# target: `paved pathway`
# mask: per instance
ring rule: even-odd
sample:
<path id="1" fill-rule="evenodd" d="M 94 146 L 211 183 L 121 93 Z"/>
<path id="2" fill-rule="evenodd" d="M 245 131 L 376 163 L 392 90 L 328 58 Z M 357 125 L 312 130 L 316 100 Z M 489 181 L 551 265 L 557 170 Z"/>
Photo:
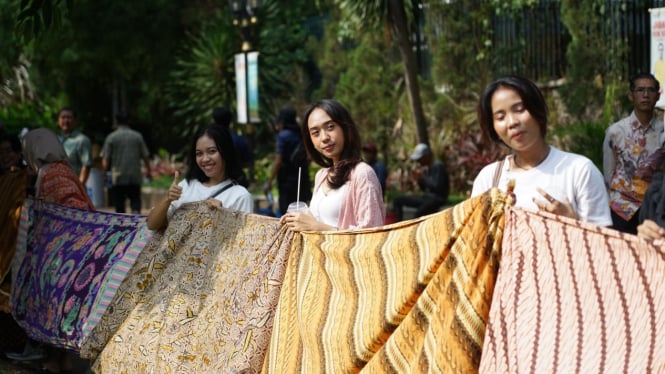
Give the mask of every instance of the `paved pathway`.
<path id="1" fill-rule="evenodd" d="M 40 369 L 41 365 L 34 364 L 32 365 L 26 365 L 8 360 L 7 358 L 0 358 L 0 374 L 20 374 L 43 373 Z"/>
<path id="2" fill-rule="evenodd" d="M 38 373 L 42 374 L 47 372 L 42 370 L 42 362 L 24 363 L 9 360 L 3 354 L 0 358 L 0 374 L 29 374 Z M 73 369 L 70 373 L 77 374 L 89 374 L 90 372 L 88 361 L 78 358 L 73 358 L 72 361 Z"/>

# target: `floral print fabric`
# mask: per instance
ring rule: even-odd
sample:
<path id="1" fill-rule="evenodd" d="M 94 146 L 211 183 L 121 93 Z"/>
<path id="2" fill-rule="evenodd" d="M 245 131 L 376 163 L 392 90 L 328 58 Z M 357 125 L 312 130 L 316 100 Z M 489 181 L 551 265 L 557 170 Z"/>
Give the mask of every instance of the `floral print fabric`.
<path id="1" fill-rule="evenodd" d="M 104 313 L 119 284 L 118 279 L 123 279 L 150 236 L 145 224 L 145 216 L 137 216 L 95 212 L 70 208 L 39 200 L 25 199 L 22 209 L 16 251 L 12 265 L 11 311 L 14 317 L 31 338 L 55 346 L 77 350 Z"/>

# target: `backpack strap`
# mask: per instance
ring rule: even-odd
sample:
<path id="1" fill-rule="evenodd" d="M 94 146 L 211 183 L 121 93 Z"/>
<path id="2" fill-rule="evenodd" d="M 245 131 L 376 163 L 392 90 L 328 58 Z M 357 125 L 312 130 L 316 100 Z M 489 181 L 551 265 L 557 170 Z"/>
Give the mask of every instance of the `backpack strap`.
<path id="1" fill-rule="evenodd" d="M 497 187 L 498 187 L 499 182 L 502 171 L 503 166 L 504 164 L 505 158 L 504 158 L 500 160 L 495 171 L 493 179 L 492 187 L 496 188 Z"/>
<path id="2" fill-rule="evenodd" d="M 220 189 L 211 195 L 210 195 L 209 199 L 217 196 L 223 192 L 231 187 L 236 185 L 236 184 L 233 180 L 232 182 L 225 186 Z"/>

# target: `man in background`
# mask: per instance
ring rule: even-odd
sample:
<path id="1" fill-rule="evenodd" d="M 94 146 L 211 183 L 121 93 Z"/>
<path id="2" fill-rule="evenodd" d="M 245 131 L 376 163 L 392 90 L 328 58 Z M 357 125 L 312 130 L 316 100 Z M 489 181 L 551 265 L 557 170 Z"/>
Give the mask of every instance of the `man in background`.
<path id="1" fill-rule="evenodd" d="M 386 183 L 388 172 L 386 167 L 384 163 L 378 159 L 378 151 L 377 146 L 373 143 L 370 143 L 363 145 L 362 149 L 364 157 L 365 162 L 370 165 L 373 169 L 379 180 L 382 189 L 382 193 L 385 197 L 386 187 Z"/>
<path id="2" fill-rule="evenodd" d="M 91 144 L 90 139 L 85 135 L 76 129 L 77 123 L 76 112 L 71 107 L 66 107 L 61 109 L 58 115 L 58 125 L 61 130 L 59 137 L 67 154 L 69 162 L 74 171 L 79 177 L 80 182 L 85 186 L 89 176 L 93 160 Z"/>
<path id="3" fill-rule="evenodd" d="M 637 227 L 639 223 L 639 211 L 644 199 L 645 193 L 653 178 L 654 173 L 661 167 L 664 159 L 663 145 L 665 141 L 663 118 L 655 115 L 655 106 L 660 96 L 660 88 L 658 80 L 652 75 L 648 73 L 640 73 L 630 79 L 628 97 L 633 104 L 633 110 L 629 116 L 613 124 L 607 129 L 603 145 L 603 169 L 605 181 L 608 188 L 611 214 L 614 229 L 628 233 L 637 234 Z"/>
<path id="4" fill-rule="evenodd" d="M 132 213 L 137 214 L 141 213 L 141 186 L 143 179 L 143 174 L 141 168 L 141 161 L 143 161 L 146 171 L 146 178 L 151 179 L 149 153 L 142 134 L 130 128 L 127 114 L 120 113 L 116 116 L 117 128 L 111 133 L 106 138 L 101 152 L 103 171 L 111 171 L 112 195 L 116 213 L 125 213 L 125 203 L 129 198 Z"/>
<path id="5" fill-rule="evenodd" d="M 440 161 L 434 159 L 433 154 L 428 145 L 421 143 L 416 146 L 410 157 L 412 161 L 418 162 L 418 166 L 412 171 L 411 176 L 423 192 L 421 195 L 407 195 L 397 196 L 392 203 L 399 222 L 403 219 L 403 206 L 415 207 L 417 209 L 414 218 L 429 214 L 434 213 L 447 202 L 449 191 L 449 176 L 444 164 Z"/>
<path id="6" fill-rule="evenodd" d="M 279 216 L 286 214 L 289 204 L 298 200 L 308 202 L 312 196 L 309 174 L 309 161 L 304 147 L 296 112 L 294 108 L 287 106 L 280 111 L 275 121 L 274 128 L 276 133 L 275 140 L 275 155 L 270 174 L 264 186 L 264 192 L 271 192 L 273 180 L 277 179 L 279 199 Z"/>
<path id="7" fill-rule="evenodd" d="M 212 116 L 214 123 L 227 128 L 231 134 L 236 152 L 243 171 L 243 175 L 238 182 L 245 187 L 248 187 L 253 175 L 253 156 L 250 145 L 245 137 L 235 132 L 231 127 L 232 118 L 233 116 L 231 111 L 225 107 L 217 107 L 213 109 Z M 246 168 L 249 173 L 249 178 L 244 172 Z"/>

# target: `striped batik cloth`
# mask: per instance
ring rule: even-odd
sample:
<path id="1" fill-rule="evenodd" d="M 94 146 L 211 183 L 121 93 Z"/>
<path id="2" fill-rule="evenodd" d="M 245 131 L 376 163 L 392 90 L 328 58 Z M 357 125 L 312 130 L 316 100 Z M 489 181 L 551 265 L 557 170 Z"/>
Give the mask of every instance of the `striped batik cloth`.
<path id="1" fill-rule="evenodd" d="M 303 233 L 297 238 L 288 264 L 275 319 L 269 351 L 262 371 L 269 373 L 351 373 L 359 371 L 377 373 L 415 373 L 420 372 L 465 373 L 477 371 L 494 284 L 499 262 L 506 198 L 497 190 L 493 190 L 439 213 L 383 227 L 353 231 Z"/>
<path id="2" fill-rule="evenodd" d="M 651 243 L 628 234 L 563 217 L 512 209 L 507 212 L 502 258 L 483 349 L 480 373 L 665 373 L 665 243 L 662 239 Z"/>

